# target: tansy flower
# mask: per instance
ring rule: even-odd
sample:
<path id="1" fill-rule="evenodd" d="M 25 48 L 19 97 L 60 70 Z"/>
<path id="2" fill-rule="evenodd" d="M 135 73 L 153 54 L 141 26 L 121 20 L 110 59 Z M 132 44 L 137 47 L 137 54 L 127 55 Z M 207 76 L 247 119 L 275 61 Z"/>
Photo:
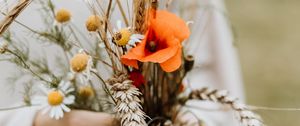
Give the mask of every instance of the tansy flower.
<path id="1" fill-rule="evenodd" d="M 166 11 L 157 10 L 155 19 L 153 15 L 150 15 L 148 30 L 145 35 L 145 39 L 139 44 L 134 48 L 133 48 L 126 54 L 121 57 L 122 63 L 126 65 L 131 66 L 138 69 L 138 61 L 143 62 L 148 62 L 159 63 L 163 70 L 167 72 L 171 72 L 177 70 L 181 65 L 181 57 L 182 49 L 181 42 L 185 40 L 185 39 L 189 37 L 190 32 L 185 22 L 181 19 L 175 15 Z"/>
<path id="2" fill-rule="evenodd" d="M 69 81 L 65 82 L 66 81 L 61 81 L 57 89 L 52 89 L 48 90 L 43 87 L 43 92 L 46 94 L 43 96 L 39 96 L 35 98 L 34 99 L 32 103 L 35 104 L 41 105 L 44 110 L 41 112 L 44 114 L 48 112 L 50 117 L 52 118 L 59 119 L 63 117 L 64 113 L 65 112 L 69 112 L 72 110 L 66 106 L 74 103 L 75 97 L 72 95 L 69 94 L 73 91 L 74 91 L 74 88 L 72 88 L 70 83 Z"/>
<path id="3" fill-rule="evenodd" d="M 55 18 L 58 23 L 65 23 L 69 21 L 70 21 L 71 17 L 71 12 L 68 10 L 63 8 L 59 10 L 56 12 Z"/>
<path id="4" fill-rule="evenodd" d="M 91 17 L 90 15 L 86 21 L 86 27 L 88 31 L 93 32 L 97 31 L 101 26 L 103 23 L 101 20 L 100 16 L 96 15 L 91 15 Z"/>
<path id="5" fill-rule="evenodd" d="M 130 27 L 124 28 L 122 28 L 122 25 L 120 20 L 118 20 L 117 23 L 117 28 L 119 29 L 115 30 L 115 33 L 113 37 L 117 45 L 122 46 L 130 45 L 131 46 L 135 46 L 137 42 L 138 43 L 142 41 L 140 40 L 144 38 L 144 36 L 143 35 L 137 34 L 132 34 L 131 28 Z"/>
<path id="6" fill-rule="evenodd" d="M 90 79 L 91 75 L 91 71 L 95 71 L 94 70 L 92 67 L 93 64 L 92 57 L 85 53 L 86 52 L 81 51 L 73 57 L 70 62 L 71 70 L 74 74 L 78 75 L 81 82 L 81 83 L 86 84 Z"/>

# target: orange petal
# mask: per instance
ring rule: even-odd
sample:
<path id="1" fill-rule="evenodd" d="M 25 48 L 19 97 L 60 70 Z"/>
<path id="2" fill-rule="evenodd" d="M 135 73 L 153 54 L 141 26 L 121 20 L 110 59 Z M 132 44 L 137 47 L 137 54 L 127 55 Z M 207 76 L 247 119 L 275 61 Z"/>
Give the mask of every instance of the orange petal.
<path id="1" fill-rule="evenodd" d="M 156 52 L 141 59 L 140 60 L 140 61 L 145 62 L 149 62 L 160 63 L 164 62 L 169 59 L 175 55 L 176 55 L 177 50 L 180 49 L 180 46 L 177 45 L 177 46 L 168 47 L 168 48 L 160 50 Z"/>
<path id="2" fill-rule="evenodd" d="M 122 61 L 122 63 L 126 64 L 125 63 L 126 62 L 125 60 L 136 60 L 140 59 L 145 56 L 145 52 L 146 38 L 144 40 L 135 47 L 131 49 L 126 53 L 128 54 L 126 54 L 121 57 Z M 124 62 L 123 61 L 124 59 Z"/>
<path id="3" fill-rule="evenodd" d="M 181 55 L 182 51 L 180 47 L 177 51 L 176 55 L 166 61 L 162 63 L 160 63 L 161 68 L 166 72 L 172 72 L 178 69 L 181 65 L 181 59 L 182 61 L 181 57 L 182 53 Z"/>
<path id="4" fill-rule="evenodd" d="M 134 67 L 134 68 L 138 69 L 139 67 L 138 68 L 138 64 L 137 60 L 124 58 L 122 56 L 121 61 L 122 63 L 128 66 Z"/>
<path id="5" fill-rule="evenodd" d="M 142 42 L 137 45 L 137 46 L 133 48 L 128 51 L 128 54 L 125 55 L 130 55 L 130 53 L 132 53 L 137 56 L 141 57 L 146 55 L 145 52 L 147 37 L 146 35 L 145 37 L 142 41 Z"/>
<path id="6" fill-rule="evenodd" d="M 173 36 L 180 40 L 180 42 L 181 42 L 187 38 L 189 37 L 190 33 L 189 29 L 185 22 L 185 21 L 173 14 L 167 11 L 161 10 L 157 10 L 156 14 L 156 18 L 151 17 L 151 26 L 157 34 L 158 36 L 159 34 L 158 38 L 165 38 Z"/>

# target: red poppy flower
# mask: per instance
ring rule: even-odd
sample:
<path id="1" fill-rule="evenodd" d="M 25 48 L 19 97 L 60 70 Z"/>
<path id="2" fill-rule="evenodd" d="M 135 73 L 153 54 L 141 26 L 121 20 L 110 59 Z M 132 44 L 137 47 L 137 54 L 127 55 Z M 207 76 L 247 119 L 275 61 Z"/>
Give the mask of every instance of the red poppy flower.
<path id="1" fill-rule="evenodd" d="M 126 54 L 121 57 L 121 60 L 123 64 L 134 67 L 134 68 L 138 69 L 138 61 L 143 62 L 148 62 L 159 63 L 163 70 L 167 72 L 172 72 L 179 68 L 181 64 L 181 57 L 182 49 L 181 42 L 188 38 L 190 33 L 189 29 L 184 21 L 175 15 L 166 11 L 157 10 L 155 19 L 153 15 L 150 15 L 148 30 L 145 35 L 145 37 L 142 42 L 132 49 Z"/>
<path id="2" fill-rule="evenodd" d="M 129 73 L 129 79 L 133 81 L 133 85 L 138 88 L 143 84 L 145 83 L 145 81 L 144 76 L 137 70 L 135 70 Z"/>

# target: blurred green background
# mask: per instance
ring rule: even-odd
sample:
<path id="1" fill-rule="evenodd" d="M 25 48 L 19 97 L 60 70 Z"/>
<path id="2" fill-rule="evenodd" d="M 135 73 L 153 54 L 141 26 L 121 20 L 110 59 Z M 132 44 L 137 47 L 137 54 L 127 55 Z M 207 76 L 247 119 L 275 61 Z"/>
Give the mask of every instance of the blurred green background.
<path id="1" fill-rule="evenodd" d="M 236 45 L 238 49 L 243 73 L 248 104 L 260 106 L 279 107 L 300 107 L 300 99 L 298 95 L 300 95 L 300 31 L 300 0 L 225 0 L 230 18 L 236 37 Z M 259 112 L 264 119 L 267 125 L 272 126 L 300 126 L 300 111 L 266 111 L 260 110 Z"/>

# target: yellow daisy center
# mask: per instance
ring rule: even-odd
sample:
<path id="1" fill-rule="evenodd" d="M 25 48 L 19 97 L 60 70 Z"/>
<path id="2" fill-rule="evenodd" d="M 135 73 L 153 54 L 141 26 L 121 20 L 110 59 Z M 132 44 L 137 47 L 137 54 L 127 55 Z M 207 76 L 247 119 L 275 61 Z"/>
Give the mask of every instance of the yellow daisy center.
<path id="1" fill-rule="evenodd" d="M 90 15 L 92 16 L 89 16 L 86 22 L 86 27 L 88 31 L 96 31 L 102 24 L 102 22 L 99 16 L 95 15 Z"/>
<path id="2" fill-rule="evenodd" d="M 48 103 L 53 106 L 60 105 L 63 101 L 64 98 L 62 94 L 58 91 L 53 91 L 49 93 L 48 96 Z"/>
<path id="3" fill-rule="evenodd" d="M 120 46 L 124 46 L 129 42 L 131 34 L 130 30 L 126 28 L 123 28 L 125 29 L 121 29 L 118 33 L 115 34 L 114 39 L 116 40 L 116 44 Z"/>
<path id="4" fill-rule="evenodd" d="M 65 9 L 61 9 L 57 11 L 55 18 L 57 22 L 61 23 L 68 22 L 71 18 L 71 14 L 69 10 Z"/>
<path id="5" fill-rule="evenodd" d="M 71 67 L 74 72 L 81 72 L 86 69 L 86 68 L 88 64 L 89 56 L 87 54 L 83 53 L 78 53 L 80 54 L 77 54 L 72 58 L 70 63 Z"/>
<path id="6" fill-rule="evenodd" d="M 89 86 L 84 86 L 86 87 L 81 87 L 79 91 L 79 96 L 82 98 L 89 98 L 94 96 L 94 92 L 92 88 Z"/>

